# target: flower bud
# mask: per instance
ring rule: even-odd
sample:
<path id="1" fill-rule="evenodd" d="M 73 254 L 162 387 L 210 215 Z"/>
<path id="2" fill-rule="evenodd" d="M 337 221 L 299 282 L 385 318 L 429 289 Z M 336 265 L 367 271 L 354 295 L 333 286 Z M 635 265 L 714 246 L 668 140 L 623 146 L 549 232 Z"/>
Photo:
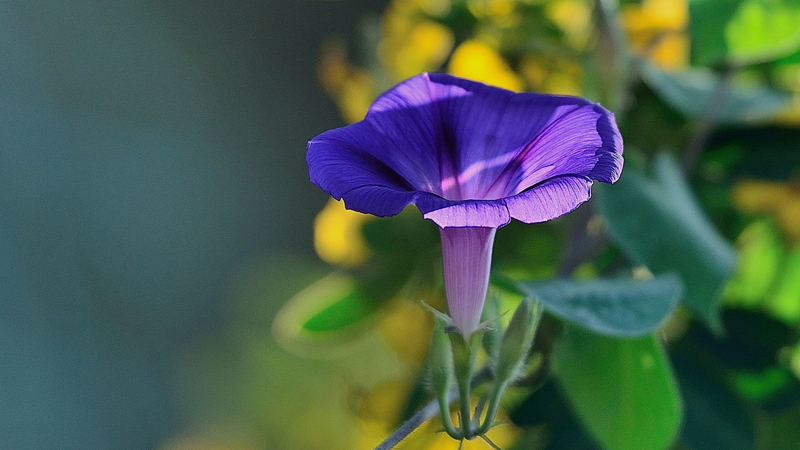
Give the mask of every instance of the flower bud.
<path id="1" fill-rule="evenodd" d="M 430 361 L 432 373 L 432 387 L 437 397 L 442 395 L 447 396 L 453 384 L 453 355 L 450 340 L 445 330 L 445 324 L 443 320 L 437 317 L 436 319 L 432 337 L 430 355 Z"/>
<path id="2" fill-rule="evenodd" d="M 512 317 L 500 344 L 500 350 L 496 370 L 496 378 L 498 382 L 508 382 L 516 378 L 524 365 L 527 355 L 530 349 L 541 314 L 541 308 L 538 303 L 534 303 L 529 297 L 522 301 Z"/>

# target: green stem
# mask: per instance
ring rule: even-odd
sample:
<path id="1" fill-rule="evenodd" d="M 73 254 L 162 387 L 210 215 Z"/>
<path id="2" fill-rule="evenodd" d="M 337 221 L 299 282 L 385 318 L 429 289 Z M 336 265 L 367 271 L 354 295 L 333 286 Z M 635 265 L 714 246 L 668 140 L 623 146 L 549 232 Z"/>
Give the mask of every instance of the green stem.
<path id="1" fill-rule="evenodd" d="M 440 407 L 436 406 L 438 401 L 434 400 L 427 404 L 415 414 L 407 420 L 394 432 L 375 448 L 375 450 L 388 450 L 392 449 L 404 439 L 434 416 L 440 411 Z M 485 367 L 473 376 L 472 383 L 473 386 L 481 383 L 491 377 L 491 371 L 489 367 Z M 455 388 L 451 393 L 452 397 L 456 395 Z"/>
<path id="2" fill-rule="evenodd" d="M 487 412 L 484 420 L 481 426 L 477 430 L 475 434 L 478 435 L 482 435 L 489 431 L 493 424 L 500 405 L 500 401 L 505 390 L 508 384 L 508 381 L 500 381 L 496 380 L 494 384 Z"/>
<path id="3" fill-rule="evenodd" d="M 465 381 L 459 376 L 458 382 L 460 410 L 460 418 L 461 432 L 464 438 L 468 438 L 472 437 L 472 429 L 470 409 L 471 409 L 470 400 L 470 390 L 469 381 Z"/>
<path id="4" fill-rule="evenodd" d="M 468 440 L 474 437 L 471 419 L 471 404 L 470 399 L 471 383 L 475 366 L 477 351 L 480 345 L 480 341 L 482 336 L 482 332 L 475 332 L 469 338 L 469 342 L 460 334 L 456 333 L 450 334 L 453 351 L 454 361 L 454 369 L 459 393 L 460 417 L 461 435 Z"/>
<path id="5" fill-rule="evenodd" d="M 438 403 L 442 422 L 445 430 L 453 439 L 459 440 L 463 438 L 462 433 L 455 429 L 450 416 L 450 406 L 449 395 L 441 395 L 437 397 Z"/>

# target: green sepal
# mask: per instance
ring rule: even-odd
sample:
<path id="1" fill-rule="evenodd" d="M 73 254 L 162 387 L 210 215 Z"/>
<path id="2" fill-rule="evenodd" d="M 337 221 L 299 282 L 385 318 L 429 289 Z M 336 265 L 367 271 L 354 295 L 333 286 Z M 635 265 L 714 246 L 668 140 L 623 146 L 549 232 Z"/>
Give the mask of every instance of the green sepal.
<path id="1" fill-rule="evenodd" d="M 431 376 L 432 385 L 434 392 L 437 396 L 448 396 L 453 384 L 453 356 L 450 339 L 445 331 L 445 323 L 438 317 L 435 321 L 432 337 L 430 354 Z"/>
<path id="2" fill-rule="evenodd" d="M 459 392 L 460 432 L 463 437 L 470 439 L 474 437 L 474 429 L 471 420 L 470 387 L 476 363 L 476 358 L 483 334 L 482 332 L 476 331 L 469 336 L 469 341 L 465 340 L 464 336 L 459 332 L 448 333 L 452 347 L 454 366 L 454 370 Z"/>
<path id="3" fill-rule="evenodd" d="M 496 367 L 502 336 L 501 328 L 498 323 L 495 327 L 490 327 L 486 330 L 482 341 L 483 347 L 487 354 L 489 359 L 489 363 L 492 368 Z M 489 296 L 487 303 L 483 311 L 483 323 L 490 323 L 503 316 L 499 313 L 499 302 L 497 296 Z"/>
<path id="4" fill-rule="evenodd" d="M 444 320 L 436 316 L 431 342 L 430 355 L 431 377 L 432 387 L 439 406 L 442 423 L 445 431 L 454 439 L 459 439 L 463 436 L 453 425 L 450 416 L 450 392 L 453 385 L 454 364 L 451 342 L 445 329 L 447 326 Z"/>
<path id="5" fill-rule="evenodd" d="M 517 377 L 520 373 L 532 344 L 535 332 L 542 313 L 542 308 L 529 297 L 522 301 L 512 317 L 501 341 L 495 374 L 497 383 L 506 383 Z"/>

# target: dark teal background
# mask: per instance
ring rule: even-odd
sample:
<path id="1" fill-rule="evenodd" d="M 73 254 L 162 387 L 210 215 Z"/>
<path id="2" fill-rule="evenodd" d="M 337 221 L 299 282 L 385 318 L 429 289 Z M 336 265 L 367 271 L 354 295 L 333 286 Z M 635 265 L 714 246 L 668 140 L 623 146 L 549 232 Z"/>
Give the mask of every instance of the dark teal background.
<path id="1" fill-rule="evenodd" d="M 308 182 L 304 158 L 306 141 L 320 131 L 343 124 L 332 104 L 316 85 L 315 67 L 321 41 L 331 34 L 353 35 L 362 12 L 380 10 L 382 2 L 276 0 L 254 1 L 0 1 L 0 449 L 153 449 L 186 424 L 176 399 L 171 368 L 185 346 L 212 334 L 220 325 L 226 287 L 233 273 L 247 262 L 280 254 L 312 255 L 311 222 L 326 196 Z"/>

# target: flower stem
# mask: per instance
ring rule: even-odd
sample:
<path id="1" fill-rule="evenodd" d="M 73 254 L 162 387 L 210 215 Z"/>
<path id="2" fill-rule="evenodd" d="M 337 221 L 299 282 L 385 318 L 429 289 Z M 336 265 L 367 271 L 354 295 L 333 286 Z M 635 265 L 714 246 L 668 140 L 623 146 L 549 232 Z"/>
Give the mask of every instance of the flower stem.
<path id="1" fill-rule="evenodd" d="M 445 431 L 454 439 L 459 439 L 464 438 L 460 430 L 456 430 L 452 422 L 450 415 L 450 395 L 446 396 L 449 397 L 441 396 L 437 396 L 437 400 L 440 414 Z"/>
<path id="2" fill-rule="evenodd" d="M 373 450 L 391 450 L 414 431 L 434 416 L 439 412 L 438 400 L 434 399 L 427 404 L 415 414 L 398 427 L 399 428 Z M 475 374 L 471 381 L 471 385 L 475 386 L 490 378 L 491 374 L 491 370 L 487 365 Z M 457 392 L 455 388 L 451 391 L 451 404 L 456 398 Z"/>
<path id="3" fill-rule="evenodd" d="M 473 428 L 471 418 L 471 404 L 470 400 L 471 382 L 475 366 L 476 358 L 482 334 L 482 332 L 475 332 L 469 338 L 469 342 L 459 333 L 450 333 L 450 337 L 453 350 L 455 375 L 459 394 L 460 410 L 460 426 L 461 436 L 467 439 L 474 438 Z"/>
<path id="4" fill-rule="evenodd" d="M 483 435 L 491 429 L 499 407 L 501 398 L 508 384 L 508 381 L 495 380 L 487 412 L 484 420 L 480 427 L 475 432 L 476 435 Z"/>

